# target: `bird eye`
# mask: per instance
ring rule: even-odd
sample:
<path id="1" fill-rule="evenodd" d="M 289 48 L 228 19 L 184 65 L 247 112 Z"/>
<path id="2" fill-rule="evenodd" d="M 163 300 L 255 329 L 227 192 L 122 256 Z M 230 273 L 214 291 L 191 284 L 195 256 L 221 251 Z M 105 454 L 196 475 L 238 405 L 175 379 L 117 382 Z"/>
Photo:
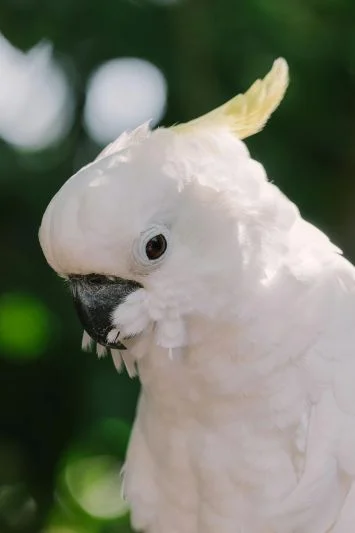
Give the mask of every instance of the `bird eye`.
<path id="1" fill-rule="evenodd" d="M 146 255 L 148 259 L 152 261 L 160 258 L 165 252 L 167 248 L 167 242 L 163 234 L 159 234 L 150 239 L 147 243 L 145 249 Z"/>
<path id="2" fill-rule="evenodd" d="M 145 274 L 159 267 L 159 266 L 171 250 L 171 238 L 169 228 L 164 224 L 154 224 L 149 227 L 139 235 L 139 239 L 135 240 L 132 252 L 133 258 L 138 272 Z"/>

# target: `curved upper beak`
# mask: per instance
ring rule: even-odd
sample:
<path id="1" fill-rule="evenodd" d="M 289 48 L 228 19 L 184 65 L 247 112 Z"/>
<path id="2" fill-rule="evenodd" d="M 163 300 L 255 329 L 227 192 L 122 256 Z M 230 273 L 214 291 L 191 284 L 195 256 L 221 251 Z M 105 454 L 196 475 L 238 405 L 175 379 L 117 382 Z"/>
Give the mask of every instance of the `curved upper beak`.
<path id="1" fill-rule="evenodd" d="M 120 278 L 111 279 L 106 276 L 93 274 L 87 275 L 73 275 L 69 276 L 69 281 L 74 300 L 75 307 L 83 327 L 94 341 L 104 346 L 122 350 L 127 348 L 118 340 L 119 332 L 116 325 L 112 324 L 112 317 L 113 313 L 118 306 L 123 303 L 127 296 L 134 291 L 143 287 L 138 283 L 131 280 L 127 280 Z M 117 330 L 117 335 L 113 341 L 108 341 L 107 336 L 113 330 Z"/>

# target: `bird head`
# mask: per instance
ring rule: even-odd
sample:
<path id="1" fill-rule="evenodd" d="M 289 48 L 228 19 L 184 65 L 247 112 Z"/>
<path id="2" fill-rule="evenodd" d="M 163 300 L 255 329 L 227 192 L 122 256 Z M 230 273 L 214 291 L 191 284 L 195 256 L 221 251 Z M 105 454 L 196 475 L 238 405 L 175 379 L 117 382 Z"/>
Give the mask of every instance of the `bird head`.
<path id="1" fill-rule="evenodd" d="M 89 337 L 103 347 L 124 350 L 128 339 L 138 336 L 149 327 L 154 328 L 156 343 L 167 348 L 181 347 L 187 343 L 186 324 L 191 317 L 221 318 L 229 313 L 231 299 L 258 267 L 255 252 L 258 230 L 271 215 L 267 180 L 263 167 L 251 158 L 242 139 L 259 131 L 282 99 L 288 83 L 287 63 L 279 58 L 265 79 L 256 81 L 248 91 L 208 114 L 185 124 L 151 131 L 145 124 L 129 134 L 125 133 L 101 153 L 96 160 L 79 171 L 65 183 L 51 201 L 44 214 L 39 235 L 44 254 L 51 267 L 68 282 L 80 320 Z"/>

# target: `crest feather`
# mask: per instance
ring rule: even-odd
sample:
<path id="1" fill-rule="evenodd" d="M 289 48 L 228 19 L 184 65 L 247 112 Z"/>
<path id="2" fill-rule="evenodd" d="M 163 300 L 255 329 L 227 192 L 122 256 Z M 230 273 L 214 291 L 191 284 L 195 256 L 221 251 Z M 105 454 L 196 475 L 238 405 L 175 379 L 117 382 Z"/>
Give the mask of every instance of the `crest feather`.
<path id="1" fill-rule="evenodd" d="M 272 68 L 263 80 L 257 79 L 246 93 L 238 95 L 223 105 L 204 115 L 187 123 L 175 126 L 174 129 L 182 133 L 189 130 L 218 126 L 224 126 L 230 129 L 238 138 L 243 139 L 255 134 L 262 130 L 268 119 L 281 102 L 287 89 L 289 79 L 288 72 L 288 66 L 286 60 L 281 57 L 274 61 Z"/>

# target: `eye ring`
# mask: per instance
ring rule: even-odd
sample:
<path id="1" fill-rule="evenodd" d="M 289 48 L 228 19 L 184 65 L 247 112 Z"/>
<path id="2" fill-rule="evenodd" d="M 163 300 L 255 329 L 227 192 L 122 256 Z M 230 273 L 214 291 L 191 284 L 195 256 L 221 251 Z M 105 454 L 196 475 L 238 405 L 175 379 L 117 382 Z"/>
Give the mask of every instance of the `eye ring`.
<path id="1" fill-rule="evenodd" d="M 170 229 L 164 224 L 154 224 L 141 233 L 139 237 L 135 242 L 132 252 L 132 256 L 134 263 L 134 269 L 136 272 L 144 275 L 158 267 L 166 258 L 171 250 L 171 240 Z"/>
<path id="2" fill-rule="evenodd" d="M 150 239 L 148 241 L 145 246 L 145 253 L 149 261 L 155 261 L 163 256 L 167 249 L 167 243 L 166 239 L 164 235 L 160 233 L 160 234 L 156 235 Z"/>

